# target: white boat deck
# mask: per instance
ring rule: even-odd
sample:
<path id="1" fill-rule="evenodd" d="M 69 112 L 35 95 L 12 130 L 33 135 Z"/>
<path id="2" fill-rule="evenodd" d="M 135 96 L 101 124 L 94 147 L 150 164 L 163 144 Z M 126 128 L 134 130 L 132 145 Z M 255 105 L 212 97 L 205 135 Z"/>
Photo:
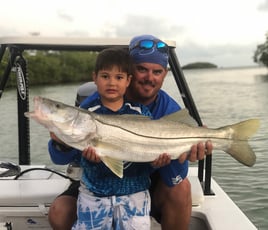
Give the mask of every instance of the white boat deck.
<path id="1" fill-rule="evenodd" d="M 22 230 L 27 229 L 51 229 L 47 221 L 47 215 L 49 207 L 54 198 L 67 188 L 70 182 L 70 181 L 48 171 L 32 171 L 24 175 L 18 180 L 9 179 L 5 178 L 0 180 L 0 223 L 11 222 L 13 222 L 13 229 L 18 229 Z M 190 228 L 192 230 L 198 229 L 199 230 L 207 229 L 212 230 L 224 230 L 229 229 L 254 230 L 256 228 L 245 215 L 233 202 L 214 180 L 212 179 L 211 187 L 215 195 L 211 196 L 204 196 L 201 186 L 197 177 L 197 168 L 191 167 L 189 171 L 189 178 L 192 188 L 192 216 Z M 152 220 L 152 229 L 154 230 L 161 229 L 159 224 Z M 5 229 L 5 227 L 1 228 L 1 223 L 0 225 L 0 230 Z"/>
<path id="2" fill-rule="evenodd" d="M 247 217 L 239 208 L 222 189 L 216 182 L 212 177 L 211 180 L 211 187 L 215 195 L 203 195 L 203 192 L 197 176 L 197 168 L 193 167 L 190 167 L 188 177 L 191 183 L 192 189 L 192 214 L 190 226 L 190 230 L 225 230 L 229 229 L 242 230 L 255 230 L 257 229 L 253 224 Z M 152 230 L 159 230 L 161 229 L 160 225 L 153 220 L 152 223 Z"/>

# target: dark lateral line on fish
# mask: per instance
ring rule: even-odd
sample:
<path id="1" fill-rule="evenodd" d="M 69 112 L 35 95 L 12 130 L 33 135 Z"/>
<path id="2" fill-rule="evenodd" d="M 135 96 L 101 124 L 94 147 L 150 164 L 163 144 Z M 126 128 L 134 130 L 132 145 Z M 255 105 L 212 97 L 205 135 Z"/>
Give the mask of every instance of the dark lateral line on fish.
<path id="1" fill-rule="evenodd" d="M 179 140 L 188 139 L 205 139 L 209 140 L 214 139 L 222 140 L 239 141 L 246 141 L 249 139 L 238 139 L 222 138 L 209 136 L 209 137 L 196 136 L 188 137 L 167 137 L 169 138 L 163 137 L 158 137 L 148 136 L 138 133 L 135 132 L 127 129 L 120 126 L 119 126 L 112 124 L 108 124 L 103 122 L 99 120 L 96 120 L 100 123 L 104 125 L 115 127 L 122 130 L 126 131 L 135 135 L 147 138 L 158 139 L 163 139 L 176 140 L 181 139 Z"/>

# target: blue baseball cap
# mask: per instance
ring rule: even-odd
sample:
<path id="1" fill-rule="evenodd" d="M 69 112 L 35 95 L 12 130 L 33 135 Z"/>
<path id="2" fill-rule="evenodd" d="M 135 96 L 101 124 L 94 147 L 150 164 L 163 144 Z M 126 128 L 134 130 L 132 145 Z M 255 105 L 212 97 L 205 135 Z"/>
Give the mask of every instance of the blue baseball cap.
<path id="1" fill-rule="evenodd" d="M 145 62 L 159 64 L 165 68 L 167 67 L 168 61 L 168 45 L 162 41 L 158 38 L 152 35 L 141 35 L 133 38 L 130 42 L 129 47 L 130 55 L 133 60 L 134 64 L 139 64 Z"/>

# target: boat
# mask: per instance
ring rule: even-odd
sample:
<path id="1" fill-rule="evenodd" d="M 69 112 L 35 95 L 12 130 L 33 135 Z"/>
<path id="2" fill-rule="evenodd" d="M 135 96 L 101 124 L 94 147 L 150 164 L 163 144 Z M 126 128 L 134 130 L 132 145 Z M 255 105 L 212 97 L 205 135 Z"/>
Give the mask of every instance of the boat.
<path id="1" fill-rule="evenodd" d="M 17 76 L 18 134 L 18 162 L 1 162 L 0 167 L 0 230 L 9 229 L 21 230 L 30 229 L 51 229 L 48 220 L 48 211 L 51 204 L 56 197 L 67 188 L 71 180 L 79 178 L 79 168 L 74 165 L 66 166 L 66 171 L 64 172 L 51 169 L 45 165 L 31 165 L 29 120 L 23 114 L 29 110 L 29 86 L 27 72 L 27 63 L 22 54 L 26 51 L 42 50 L 69 51 L 100 51 L 105 48 L 114 46 L 128 48 L 129 38 L 66 38 L 38 37 L 6 37 L 0 38 L 0 63 L 4 68 L 3 73 L 0 73 L 0 104 L 11 71 L 15 71 Z M 190 181 L 192 189 L 192 212 L 190 230 L 223 230 L 230 229 L 253 230 L 257 228 L 211 176 L 212 156 L 208 156 L 191 167 L 190 165 L 188 177 Z M 176 52 L 176 42 L 171 40 L 165 40 L 169 47 L 170 52 L 169 65 L 170 70 L 178 88 L 178 97 L 182 98 L 184 105 L 200 126 L 202 122 L 180 65 Z M 3 64 L 3 55 L 8 53 L 9 61 Z M 160 229 L 160 225 L 153 221 L 152 229 Z"/>

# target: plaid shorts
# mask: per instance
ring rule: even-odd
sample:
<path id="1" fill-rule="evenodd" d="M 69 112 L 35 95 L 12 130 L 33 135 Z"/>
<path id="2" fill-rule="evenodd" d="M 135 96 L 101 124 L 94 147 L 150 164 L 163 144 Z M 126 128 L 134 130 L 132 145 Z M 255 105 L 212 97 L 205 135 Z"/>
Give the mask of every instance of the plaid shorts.
<path id="1" fill-rule="evenodd" d="M 88 193 L 80 192 L 78 197 L 77 208 L 78 206 L 77 213 L 78 219 L 71 230 L 77 230 L 100 229 L 105 230 L 103 229 L 112 230 L 110 229 L 119 230 L 132 230 L 136 229 L 141 230 L 150 230 L 151 225 L 150 220 L 150 211 L 151 201 L 149 191 L 144 191 L 128 195 L 119 196 L 99 197 L 96 196 L 92 193 Z"/>

